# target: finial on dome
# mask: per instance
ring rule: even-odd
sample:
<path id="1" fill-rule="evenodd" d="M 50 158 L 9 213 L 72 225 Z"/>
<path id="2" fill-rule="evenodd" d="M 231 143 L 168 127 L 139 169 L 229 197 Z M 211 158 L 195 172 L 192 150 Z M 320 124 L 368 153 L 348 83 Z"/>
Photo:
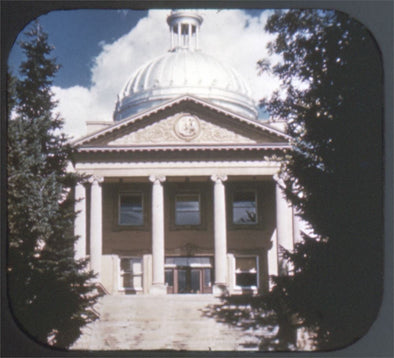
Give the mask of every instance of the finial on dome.
<path id="1" fill-rule="evenodd" d="M 171 46 L 170 50 L 173 51 L 180 49 L 197 50 L 199 47 L 199 30 L 200 26 L 203 21 L 203 18 L 195 12 L 186 10 L 177 10 L 172 12 L 167 18 L 167 22 L 170 28 L 171 40 Z"/>

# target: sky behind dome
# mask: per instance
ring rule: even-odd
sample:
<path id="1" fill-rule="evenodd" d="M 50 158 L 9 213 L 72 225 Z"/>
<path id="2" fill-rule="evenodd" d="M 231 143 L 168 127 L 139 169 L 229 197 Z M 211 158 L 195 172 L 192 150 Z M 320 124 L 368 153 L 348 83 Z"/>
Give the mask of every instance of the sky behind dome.
<path id="1" fill-rule="evenodd" d="M 170 48 L 170 36 L 166 19 L 171 10 L 63 10 L 55 11 L 39 17 L 39 21 L 49 37 L 49 43 L 55 46 L 53 55 L 62 66 L 54 80 L 53 91 L 58 102 L 58 110 L 65 120 L 64 132 L 76 138 L 86 134 L 86 121 L 112 121 L 112 116 L 117 96 L 128 79 L 138 67 L 150 60 L 163 54 Z M 254 99 L 258 101 L 278 88 L 278 80 L 267 74 L 258 76 L 257 60 L 268 57 L 266 46 L 272 36 L 265 33 L 264 26 L 270 11 L 252 10 L 197 10 L 204 20 L 201 27 L 200 46 L 202 51 L 232 66 L 244 77 L 251 87 Z M 19 47 L 15 45 L 9 57 L 9 66 L 15 75 L 23 57 Z M 18 41 L 24 36 L 21 32 Z"/>

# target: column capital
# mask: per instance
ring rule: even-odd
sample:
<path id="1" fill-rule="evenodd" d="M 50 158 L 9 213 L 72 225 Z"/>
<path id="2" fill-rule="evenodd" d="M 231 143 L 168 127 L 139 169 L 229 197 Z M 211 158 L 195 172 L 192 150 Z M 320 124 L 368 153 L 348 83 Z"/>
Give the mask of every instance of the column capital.
<path id="1" fill-rule="evenodd" d="M 88 179 L 89 183 L 94 184 L 94 183 L 99 184 L 100 184 L 104 181 L 104 177 L 94 175 L 92 176 Z"/>
<path id="2" fill-rule="evenodd" d="M 216 183 L 222 183 L 226 181 L 227 181 L 227 175 L 225 174 L 214 174 L 211 176 L 211 180 Z"/>
<path id="3" fill-rule="evenodd" d="M 85 186 L 86 182 L 84 181 L 80 181 L 75 184 L 75 188 L 84 188 L 85 190 Z"/>
<path id="4" fill-rule="evenodd" d="M 166 179 L 166 177 L 165 176 L 155 175 L 151 175 L 150 174 L 149 179 L 152 183 L 157 184 L 164 182 Z"/>

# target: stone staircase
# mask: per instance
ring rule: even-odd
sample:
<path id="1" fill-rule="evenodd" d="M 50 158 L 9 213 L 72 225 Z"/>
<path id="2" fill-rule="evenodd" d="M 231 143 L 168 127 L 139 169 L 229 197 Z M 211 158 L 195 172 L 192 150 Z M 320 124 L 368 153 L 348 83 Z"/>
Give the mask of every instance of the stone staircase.
<path id="1" fill-rule="evenodd" d="M 220 300 L 210 295 L 187 294 L 186 295 L 146 296 L 119 295 L 115 296 L 108 295 L 101 298 L 97 307 L 100 317 L 97 321 L 85 327 L 82 335 L 71 349 L 76 350 L 162 350 L 219 351 L 257 350 L 259 340 L 255 332 L 245 332 L 240 328 L 221 323 L 203 313 L 212 305 L 219 304 Z"/>

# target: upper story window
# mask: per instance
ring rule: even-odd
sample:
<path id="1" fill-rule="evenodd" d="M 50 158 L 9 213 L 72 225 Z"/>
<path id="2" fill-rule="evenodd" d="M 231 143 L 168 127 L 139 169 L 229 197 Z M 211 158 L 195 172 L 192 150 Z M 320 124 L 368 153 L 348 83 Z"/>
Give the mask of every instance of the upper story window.
<path id="1" fill-rule="evenodd" d="M 258 220 L 257 211 L 257 196 L 255 191 L 236 191 L 233 193 L 232 208 L 232 216 L 233 224 L 240 225 L 250 225 L 257 224 Z"/>
<path id="2" fill-rule="evenodd" d="M 143 197 L 142 193 L 137 192 L 135 193 L 121 193 L 119 196 L 119 222 L 118 220 L 119 225 L 136 226 L 140 226 L 144 225 L 144 204 Z"/>
<path id="3" fill-rule="evenodd" d="M 175 226 L 196 226 L 201 224 L 200 195 L 196 193 L 183 193 L 181 194 L 176 194 L 175 199 Z"/>

